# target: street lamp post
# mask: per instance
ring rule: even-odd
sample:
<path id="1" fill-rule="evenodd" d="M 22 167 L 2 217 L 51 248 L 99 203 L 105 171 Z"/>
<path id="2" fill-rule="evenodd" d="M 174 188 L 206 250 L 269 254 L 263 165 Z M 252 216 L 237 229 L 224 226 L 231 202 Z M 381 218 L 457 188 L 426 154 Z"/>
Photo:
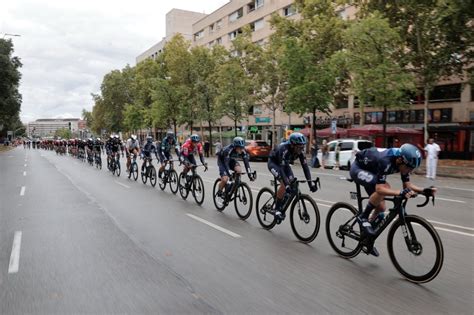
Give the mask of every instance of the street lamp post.
<path id="1" fill-rule="evenodd" d="M 6 36 L 15 37 L 21 37 L 21 35 L 17 34 L 3 33 L 2 32 L 3 36 L 3 38 L 4 40 Z"/>

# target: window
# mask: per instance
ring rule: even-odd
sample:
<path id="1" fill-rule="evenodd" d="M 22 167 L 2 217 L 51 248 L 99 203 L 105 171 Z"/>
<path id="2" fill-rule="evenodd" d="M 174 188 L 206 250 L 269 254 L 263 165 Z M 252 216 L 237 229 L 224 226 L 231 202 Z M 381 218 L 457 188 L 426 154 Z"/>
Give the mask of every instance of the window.
<path id="1" fill-rule="evenodd" d="M 348 142 L 341 142 L 340 145 L 340 151 L 352 151 L 354 144 L 354 143 L 350 141 Z"/>
<path id="2" fill-rule="evenodd" d="M 331 142 L 328 146 L 328 148 L 330 152 L 334 151 L 336 146 L 337 142 L 333 142 L 332 144 Z"/>
<path id="3" fill-rule="evenodd" d="M 222 27 L 222 20 L 218 20 L 215 24 L 215 29 L 218 30 Z"/>
<path id="4" fill-rule="evenodd" d="M 452 84 L 450 85 L 446 85 L 436 86 L 430 94 L 430 103 L 443 102 L 459 102 L 461 98 L 461 84 Z"/>
<path id="5" fill-rule="evenodd" d="M 254 1 L 250 2 L 247 6 L 247 13 L 249 13 L 255 10 L 255 2 Z"/>
<path id="6" fill-rule="evenodd" d="M 208 47 L 211 47 L 215 45 L 215 43 L 216 42 L 212 41 L 208 43 Z"/>
<path id="7" fill-rule="evenodd" d="M 265 45 L 265 41 L 266 40 L 262 39 L 255 42 L 255 44 L 259 46 L 264 46 Z"/>
<path id="8" fill-rule="evenodd" d="M 294 6 L 292 5 L 288 6 L 283 9 L 283 15 L 286 17 L 291 16 L 297 13 L 297 12 Z"/>
<path id="9" fill-rule="evenodd" d="M 231 31 L 228 35 L 230 40 L 234 40 L 237 36 L 237 35 L 242 33 L 242 31 L 243 30 L 240 29 L 236 30 L 232 32 Z"/>
<path id="10" fill-rule="evenodd" d="M 261 19 L 260 19 L 250 24 L 250 27 L 252 31 L 256 31 L 263 28 L 265 24 L 265 22 L 263 18 Z"/>
<path id="11" fill-rule="evenodd" d="M 264 0 L 255 0 L 255 7 L 258 8 L 263 6 L 264 4 Z"/>
<path id="12" fill-rule="evenodd" d="M 221 45 L 222 43 L 222 38 L 220 37 L 216 39 L 216 43 L 217 45 Z"/>
<path id="13" fill-rule="evenodd" d="M 213 33 L 215 28 L 215 24 L 211 24 L 209 27 L 209 33 L 212 34 Z"/>
<path id="14" fill-rule="evenodd" d="M 334 106 L 336 109 L 347 108 L 348 108 L 348 97 L 344 95 L 337 95 L 334 100 Z"/>
<path id="15" fill-rule="evenodd" d="M 234 50 L 232 51 L 231 51 L 230 55 L 233 57 L 238 57 L 242 56 L 242 53 L 240 51 Z M 251 114 L 251 112 L 249 109 L 249 114 Z"/>
<path id="16" fill-rule="evenodd" d="M 357 147 L 358 145 L 358 149 L 361 150 L 367 149 L 372 147 L 374 145 L 370 142 L 366 141 L 359 141 Z"/>
<path id="17" fill-rule="evenodd" d="M 254 106 L 253 107 L 253 115 L 258 115 L 262 114 L 262 106 L 258 105 Z"/>
<path id="18" fill-rule="evenodd" d="M 204 30 L 202 30 L 200 31 L 196 33 L 195 32 L 194 39 L 195 41 L 203 37 L 204 33 Z"/>
<path id="19" fill-rule="evenodd" d="M 231 23 L 237 20 L 243 16 L 243 8 L 241 8 L 235 11 L 231 14 L 229 16 L 229 22 L 231 22 Z"/>
<path id="20" fill-rule="evenodd" d="M 337 12 L 337 13 L 341 19 L 346 20 L 348 19 L 348 17 L 347 13 L 345 9 L 343 9 Z"/>

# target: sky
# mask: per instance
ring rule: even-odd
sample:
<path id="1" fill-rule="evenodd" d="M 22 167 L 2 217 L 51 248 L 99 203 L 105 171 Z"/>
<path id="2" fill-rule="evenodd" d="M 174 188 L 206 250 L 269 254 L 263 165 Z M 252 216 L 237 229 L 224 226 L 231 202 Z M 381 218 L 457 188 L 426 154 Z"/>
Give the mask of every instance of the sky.
<path id="1" fill-rule="evenodd" d="M 135 0 L 131 1 L 117 0 L 15 0 L 2 2 L 0 6 L 0 37 L 11 38 L 15 49 L 14 55 L 20 57 L 23 66 L 20 70 L 22 74 L 20 89 L 23 98 L 21 116 L 22 121 L 26 123 L 41 118 L 79 118 L 83 109 L 92 110 L 93 104 L 91 93 L 98 93 L 103 76 L 114 69 L 122 69 L 126 64 L 135 65 L 135 57 L 161 40 L 165 35 L 165 14 L 174 8 L 206 13 L 211 13 L 230 0 L 176 0 L 172 1 L 162 0 Z M 22 35 L 19 37 L 3 37 L 5 33 Z"/>

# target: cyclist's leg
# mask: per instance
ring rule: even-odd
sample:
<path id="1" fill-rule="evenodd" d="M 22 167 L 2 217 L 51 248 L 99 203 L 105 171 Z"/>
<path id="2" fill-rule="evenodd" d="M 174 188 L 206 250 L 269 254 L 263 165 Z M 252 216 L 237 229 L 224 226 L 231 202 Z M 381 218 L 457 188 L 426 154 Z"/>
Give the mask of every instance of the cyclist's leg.
<path id="1" fill-rule="evenodd" d="M 221 178 L 218 189 L 220 193 L 223 189 L 227 183 L 229 178 L 228 178 L 225 167 L 223 162 L 219 157 L 217 161 L 219 171 L 219 175 Z"/>
<path id="2" fill-rule="evenodd" d="M 282 179 L 282 167 L 270 160 L 268 162 L 268 168 L 272 174 L 275 178 L 276 181 L 277 179 L 280 183 L 279 187 L 276 193 L 275 209 L 276 211 L 280 211 L 283 204 L 283 200 L 285 192 L 285 185 Z"/>
<path id="3" fill-rule="evenodd" d="M 160 176 L 165 169 L 166 163 L 169 159 L 169 157 L 168 159 L 169 154 L 162 154 L 164 153 L 160 151 L 159 156 L 161 165 L 159 169 L 159 172 Z"/>

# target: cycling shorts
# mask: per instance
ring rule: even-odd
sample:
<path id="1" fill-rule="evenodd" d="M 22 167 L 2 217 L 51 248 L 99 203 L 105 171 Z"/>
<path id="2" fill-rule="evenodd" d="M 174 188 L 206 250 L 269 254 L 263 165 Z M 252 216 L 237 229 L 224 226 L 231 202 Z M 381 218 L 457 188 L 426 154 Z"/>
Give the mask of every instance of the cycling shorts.
<path id="1" fill-rule="evenodd" d="M 219 175 L 220 177 L 225 176 L 227 176 L 227 173 L 224 161 L 221 160 L 221 158 L 218 158 L 217 162 L 219 170 Z M 240 165 L 238 161 L 234 159 L 230 159 L 229 164 L 229 171 L 231 171 L 235 170 L 235 167 Z"/>
<path id="2" fill-rule="evenodd" d="M 294 175 L 290 166 L 289 165 L 281 166 L 269 159 L 267 165 L 269 170 L 276 179 L 280 181 L 283 180 L 283 174 L 290 182 L 293 178 L 294 180 Z"/>
<path id="3" fill-rule="evenodd" d="M 355 162 L 351 165 L 350 174 L 351 178 L 353 179 L 355 183 L 359 184 L 364 187 L 365 191 L 367 192 L 368 196 L 371 196 L 376 190 L 377 178 L 377 174 L 375 174 L 369 171 L 363 169 L 359 166 L 357 162 Z"/>

